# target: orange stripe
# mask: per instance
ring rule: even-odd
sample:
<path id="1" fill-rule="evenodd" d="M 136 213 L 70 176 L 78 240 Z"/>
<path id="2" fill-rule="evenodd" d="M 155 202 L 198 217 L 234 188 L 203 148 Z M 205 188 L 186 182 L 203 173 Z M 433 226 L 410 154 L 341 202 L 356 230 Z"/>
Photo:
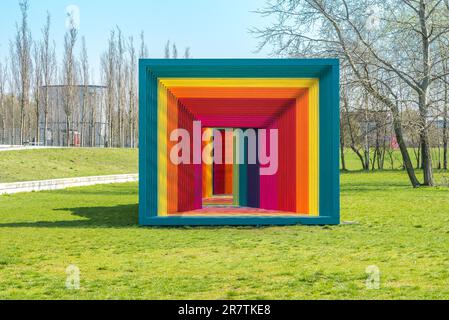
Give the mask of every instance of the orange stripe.
<path id="1" fill-rule="evenodd" d="M 309 93 L 305 92 L 297 99 L 296 118 L 296 161 L 297 165 L 296 170 L 297 202 L 297 213 L 309 214 L 309 175 L 308 171 L 309 163 L 309 155 L 308 157 L 309 149 L 309 123 L 308 119 L 309 99 Z"/>

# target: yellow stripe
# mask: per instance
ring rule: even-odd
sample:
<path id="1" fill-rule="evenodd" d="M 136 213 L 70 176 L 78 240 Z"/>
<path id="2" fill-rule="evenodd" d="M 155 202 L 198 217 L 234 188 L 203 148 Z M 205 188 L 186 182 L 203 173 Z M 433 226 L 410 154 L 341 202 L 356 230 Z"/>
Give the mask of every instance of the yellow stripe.
<path id="1" fill-rule="evenodd" d="M 168 210 L 167 183 L 167 102 L 167 89 L 161 84 L 159 84 L 158 89 L 158 140 L 157 138 L 158 144 L 158 216 L 167 216 Z"/>
<path id="2" fill-rule="evenodd" d="M 300 88 L 313 86 L 319 79 L 307 78 L 274 78 L 266 79 L 250 78 L 246 79 L 238 78 L 228 78 L 224 79 L 212 78 L 200 78 L 202 79 L 194 78 L 160 78 L 159 81 L 167 87 L 241 87 L 246 88 L 257 87 L 284 88 Z"/>
<path id="3" fill-rule="evenodd" d="M 175 87 L 238 87 L 249 88 L 253 87 L 280 88 L 309 88 L 309 215 L 314 216 L 319 216 L 319 79 L 311 78 L 249 78 L 245 79 L 241 78 L 159 78 L 159 91 L 165 91 L 165 108 L 162 108 L 161 101 L 164 97 L 162 93 L 159 100 L 158 115 L 166 114 L 167 105 L 166 98 L 166 88 Z M 159 181 L 160 191 L 159 216 L 165 212 L 160 209 L 166 207 L 167 202 L 166 181 L 165 177 L 165 185 Z M 159 148 L 159 158 L 161 170 L 159 174 L 159 179 L 166 176 L 167 167 L 166 164 L 167 158 L 166 151 L 162 152 L 163 156 L 161 154 L 161 148 Z M 158 117 L 158 129 L 159 133 L 166 131 L 166 116 L 164 121 Z M 158 141 L 161 146 L 167 146 L 167 134 L 158 136 Z M 161 138 L 165 141 L 161 143 Z M 165 176 L 163 171 L 165 167 Z"/>

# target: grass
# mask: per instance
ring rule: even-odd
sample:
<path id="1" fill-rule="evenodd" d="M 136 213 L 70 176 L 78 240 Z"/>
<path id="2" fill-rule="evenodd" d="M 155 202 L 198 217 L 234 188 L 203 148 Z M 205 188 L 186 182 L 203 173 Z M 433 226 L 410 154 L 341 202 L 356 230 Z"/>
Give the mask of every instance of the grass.
<path id="1" fill-rule="evenodd" d="M 385 160 L 384 171 L 389 171 L 393 173 L 392 177 L 401 176 L 401 179 L 407 179 L 407 175 L 402 166 L 402 157 L 399 150 L 395 150 L 390 156 L 386 154 Z M 442 162 L 442 151 L 435 148 L 431 149 L 434 171 L 434 180 L 437 185 L 449 187 L 449 172 L 442 169 L 438 169 L 438 153 L 440 153 Z M 345 149 L 345 156 L 346 166 L 350 173 L 358 172 L 359 173 L 363 171 L 362 165 L 359 159 L 351 149 Z M 409 147 L 409 152 L 413 166 L 416 168 L 416 160 L 413 149 Z M 422 183 L 423 179 L 423 175 L 421 170 L 415 169 L 416 176 Z M 370 157 L 374 157 L 372 153 Z M 340 167 L 341 169 L 341 162 Z"/>
<path id="2" fill-rule="evenodd" d="M 402 156 L 400 151 L 401 150 L 397 149 L 392 151 L 391 155 L 387 152 L 385 156 L 384 165 L 385 170 L 402 170 Z M 362 170 L 363 168 L 360 160 L 350 148 L 345 148 L 345 157 L 346 165 L 349 170 Z M 442 167 L 443 160 L 443 148 L 431 148 L 432 163 L 434 168 L 439 168 L 439 161 Z M 415 168 L 417 167 L 417 159 L 416 154 L 417 150 L 412 148 L 408 148 L 409 155 L 412 163 Z M 373 160 L 375 149 L 371 147 L 371 151 L 370 155 L 372 161 Z M 377 169 L 377 160 L 375 166 Z M 363 154 L 363 150 L 359 150 Z"/>
<path id="3" fill-rule="evenodd" d="M 331 227 L 318 227 L 304 226 L 256 228 L 142 228 L 137 226 L 138 184 L 124 184 L 5 196 L 0 197 L 0 299 L 284 299 L 449 299 L 449 189 L 444 187 L 411 189 L 405 174 L 399 170 L 371 173 L 354 172 L 342 175 L 342 220 L 357 223 Z M 74 264 L 81 269 L 81 287 L 78 292 L 65 289 L 66 266 Z M 365 287 L 366 268 L 371 265 L 379 266 L 381 273 L 381 289 L 369 290 Z"/>
<path id="4" fill-rule="evenodd" d="M 41 150 L 34 150 L 12 151 L 0 152 L 0 183 L 41 180 L 61 178 L 80 177 L 100 175 L 121 174 L 138 173 L 138 153 L 137 149 L 43 149 Z"/>

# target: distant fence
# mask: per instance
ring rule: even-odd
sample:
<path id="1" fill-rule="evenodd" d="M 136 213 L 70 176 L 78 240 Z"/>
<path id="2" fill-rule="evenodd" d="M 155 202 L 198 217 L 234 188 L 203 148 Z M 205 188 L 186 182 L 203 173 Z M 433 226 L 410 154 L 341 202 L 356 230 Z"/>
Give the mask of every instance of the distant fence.
<path id="1" fill-rule="evenodd" d="M 20 132 L 20 128 L 10 128 L 0 129 L 0 145 L 11 145 L 20 146 L 18 145 L 35 146 L 64 147 L 68 147 L 66 123 L 49 123 L 46 135 L 42 123 L 39 132 L 39 142 L 36 138 L 36 130 L 31 130 L 27 129 L 21 143 Z M 112 144 L 107 129 L 107 123 L 95 123 L 77 124 L 77 127 L 70 131 L 70 137 L 69 141 L 70 147 L 116 147 L 133 148 L 138 147 L 138 138 L 137 134 L 127 136 L 120 144 L 116 141 Z"/>

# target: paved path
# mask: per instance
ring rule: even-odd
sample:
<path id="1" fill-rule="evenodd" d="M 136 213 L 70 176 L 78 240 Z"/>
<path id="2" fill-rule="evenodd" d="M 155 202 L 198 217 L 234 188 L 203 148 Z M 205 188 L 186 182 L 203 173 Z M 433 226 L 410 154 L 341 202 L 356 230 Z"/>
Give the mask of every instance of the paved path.
<path id="1" fill-rule="evenodd" d="M 11 194 L 27 192 L 51 190 L 59 190 L 74 187 L 90 186 L 94 185 L 119 183 L 134 182 L 138 181 L 139 174 L 124 174 L 120 175 L 96 176 L 90 177 L 68 178 L 60 179 L 37 181 L 24 182 L 6 183 L 0 183 L 0 195 L 5 194 Z"/>
<path id="2" fill-rule="evenodd" d="M 34 146 L 18 146 L 4 145 L 0 145 L 0 152 L 5 151 L 20 151 L 24 150 L 43 149 L 60 149 L 65 147 L 52 147 Z"/>

